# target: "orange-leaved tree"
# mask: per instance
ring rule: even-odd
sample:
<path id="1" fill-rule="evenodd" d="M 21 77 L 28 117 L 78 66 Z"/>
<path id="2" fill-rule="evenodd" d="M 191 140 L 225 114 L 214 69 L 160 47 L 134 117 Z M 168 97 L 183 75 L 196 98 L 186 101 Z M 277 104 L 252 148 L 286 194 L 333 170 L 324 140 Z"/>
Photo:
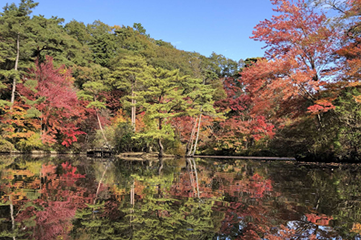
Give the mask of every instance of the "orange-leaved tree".
<path id="1" fill-rule="evenodd" d="M 270 0 L 275 7 L 274 11 L 279 14 L 261 22 L 256 26 L 251 38 L 266 43 L 265 60 L 258 61 L 252 66 L 243 71 L 241 80 L 251 94 L 255 106 L 253 111 L 260 112 L 269 116 L 279 114 L 294 117 L 307 111 L 307 107 L 317 104 L 318 100 L 316 94 L 331 78 L 334 69 L 333 58 L 339 39 L 339 32 L 328 24 L 326 15 L 320 10 L 316 11 L 312 6 L 307 4 L 304 0 L 291 1 L 283 0 Z M 324 101 L 321 105 L 327 110 L 332 107 L 331 101 Z"/>

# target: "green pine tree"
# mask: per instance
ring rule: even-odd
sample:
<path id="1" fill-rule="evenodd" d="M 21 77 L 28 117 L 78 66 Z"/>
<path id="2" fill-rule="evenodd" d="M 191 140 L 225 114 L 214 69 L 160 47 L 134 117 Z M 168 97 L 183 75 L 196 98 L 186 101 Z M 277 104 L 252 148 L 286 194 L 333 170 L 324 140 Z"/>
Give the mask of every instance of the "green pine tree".
<path id="1" fill-rule="evenodd" d="M 0 39 L 0 76 L 3 83 L 0 84 L 0 88 L 4 88 L 4 82 L 12 81 L 11 100 L 10 98 L 11 109 L 15 99 L 16 84 L 21 78 L 23 71 L 29 66 L 24 62 L 20 63 L 20 58 L 24 59 L 29 57 L 28 46 L 30 36 L 29 29 L 31 26 L 30 15 L 32 11 L 38 4 L 31 0 L 21 0 L 19 7 L 15 4 L 7 5 L 3 8 L 5 10 L 0 15 L 0 30 L 1 34 Z M 0 105 L 4 105 L 5 101 L 1 101 Z"/>

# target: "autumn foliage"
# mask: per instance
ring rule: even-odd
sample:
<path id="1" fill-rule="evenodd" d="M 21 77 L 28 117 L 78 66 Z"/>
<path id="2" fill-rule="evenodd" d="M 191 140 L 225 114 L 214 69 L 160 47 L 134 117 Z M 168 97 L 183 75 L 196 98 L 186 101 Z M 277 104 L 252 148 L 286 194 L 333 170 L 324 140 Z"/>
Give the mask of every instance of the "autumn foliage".
<path id="1" fill-rule="evenodd" d="M 359 131 L 360 77 L 361 55 L 360 0 L 339 1 L 317 0 L 271 0 L 274 16 L 259 22 L 255 27 L 250 38 L 264 44 L 265 55 L 236 61 L 214 53 L 207 57 L 197 53 L 178 50 L 169 43 L 151 38 L 139 22 L 132 27 L 110 26 L 100 21 L 86 25 L 75 20 L 63 25 L 60 20 L 29 16 L 31 9 L 38 5 L 31 2 L 23 2 L 5 7 L 0 19 L 2 30 L 0 53 L 0 109 L 1 129 L 0 150 L 16 149 L 25 151 L 37 149 L 54 150 L 69 148 L 82 149 L 109 145 L 120 151 L 154 151 L 184 154 L 186 149 L 189 154 L 259 155 L 293 156 L 317 160 L 334 160 L 361 159 Z M 11 26 L 16 23 L 22 23 L 17 33 Z M 319 9 L 319 4 L 331 4 Z M 48 29 L 57 29 L 55 34 Z"/>
<path id="2" fill-rule="evenodd" d="M 41 139 L 44 144 L 54 144 L 57 140 L 61 140 L 62 145 L 68 146 L 73 142 L 77 142 L 77 135 L 83 134 L 77 125 L 81 121 L 84 111 L 79 103 L 73 84 L 73 79 L 70 71 L 63 66 L 59 68 L 54 68 L 52 57 L 48 57 L 45 63 L 37 63 L 35 68 L 30 70 L 22 85 L 19 86 L 19 93 L 23 96 L 22 107 L 27 109 L 28 113 L 34 112 L 34 116 L 32 120 L 36 126 L 40 126 L 40 131 Z"/>

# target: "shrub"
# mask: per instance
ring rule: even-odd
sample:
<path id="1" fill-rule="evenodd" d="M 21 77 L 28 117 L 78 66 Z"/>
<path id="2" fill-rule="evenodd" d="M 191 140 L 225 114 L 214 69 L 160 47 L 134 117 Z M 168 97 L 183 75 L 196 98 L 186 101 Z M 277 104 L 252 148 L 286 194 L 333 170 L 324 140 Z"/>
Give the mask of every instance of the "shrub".
<path id="1" fill-rule="evenodd" d="M 0 137 L 0 152 L 8 152 L 16 150 L 13 144 L 8 141 L 4 139 L 1 139 Z"/>
<path id="2" fill-rule="evenodd" d="M 34 133 L 33 135 L 26 139 L 21 139 L 16 145 L 17 149 L 18 149 L 21 151 L 26 151 L 39 150 L 44 148 L 44 144 L 42 142 L 40 135 L 40 133 Z"/>

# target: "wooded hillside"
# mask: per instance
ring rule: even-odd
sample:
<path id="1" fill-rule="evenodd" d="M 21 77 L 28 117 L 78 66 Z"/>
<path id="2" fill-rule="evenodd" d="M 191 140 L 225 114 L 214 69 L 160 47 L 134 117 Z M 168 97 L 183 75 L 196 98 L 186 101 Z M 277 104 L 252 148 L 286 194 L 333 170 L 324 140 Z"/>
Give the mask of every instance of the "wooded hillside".
<path id="1" fill-rule="evenodd" d="M 119 151 L 164 151 L 180 154 L 189 153 L 240 155 L 290 156 L 320 160 L 358 160 L 360 156 L 361 137 L 360 56 L 360 1 L 354 0 L 338 4 L 334 1 L 328 0 L 310 2 L 302 1 L 270 0 L 274 4 L 275 16 L 258 24 L 251 38 L 266 44 L 266 56 L 236 61 L 214 53 L 209 58 L 198 53 L 179 50 L 166 41 L 153 39 L 140 23 L 134 23 L 133 27 L 121 25 L 110 26 L 98 20 L 90 24 L 74 21 L 66 23 L 59 17 L 48 18 L 30 15 L 38 4 L 31 0 L 22 0 L 17 4 L 6 4 L 0 17 L 0 151 L 21 150 L 79 150 L 107 145 L 113 146 Z M 331 18 L 323 12 L 324 8 L 338 15 Z"/>

